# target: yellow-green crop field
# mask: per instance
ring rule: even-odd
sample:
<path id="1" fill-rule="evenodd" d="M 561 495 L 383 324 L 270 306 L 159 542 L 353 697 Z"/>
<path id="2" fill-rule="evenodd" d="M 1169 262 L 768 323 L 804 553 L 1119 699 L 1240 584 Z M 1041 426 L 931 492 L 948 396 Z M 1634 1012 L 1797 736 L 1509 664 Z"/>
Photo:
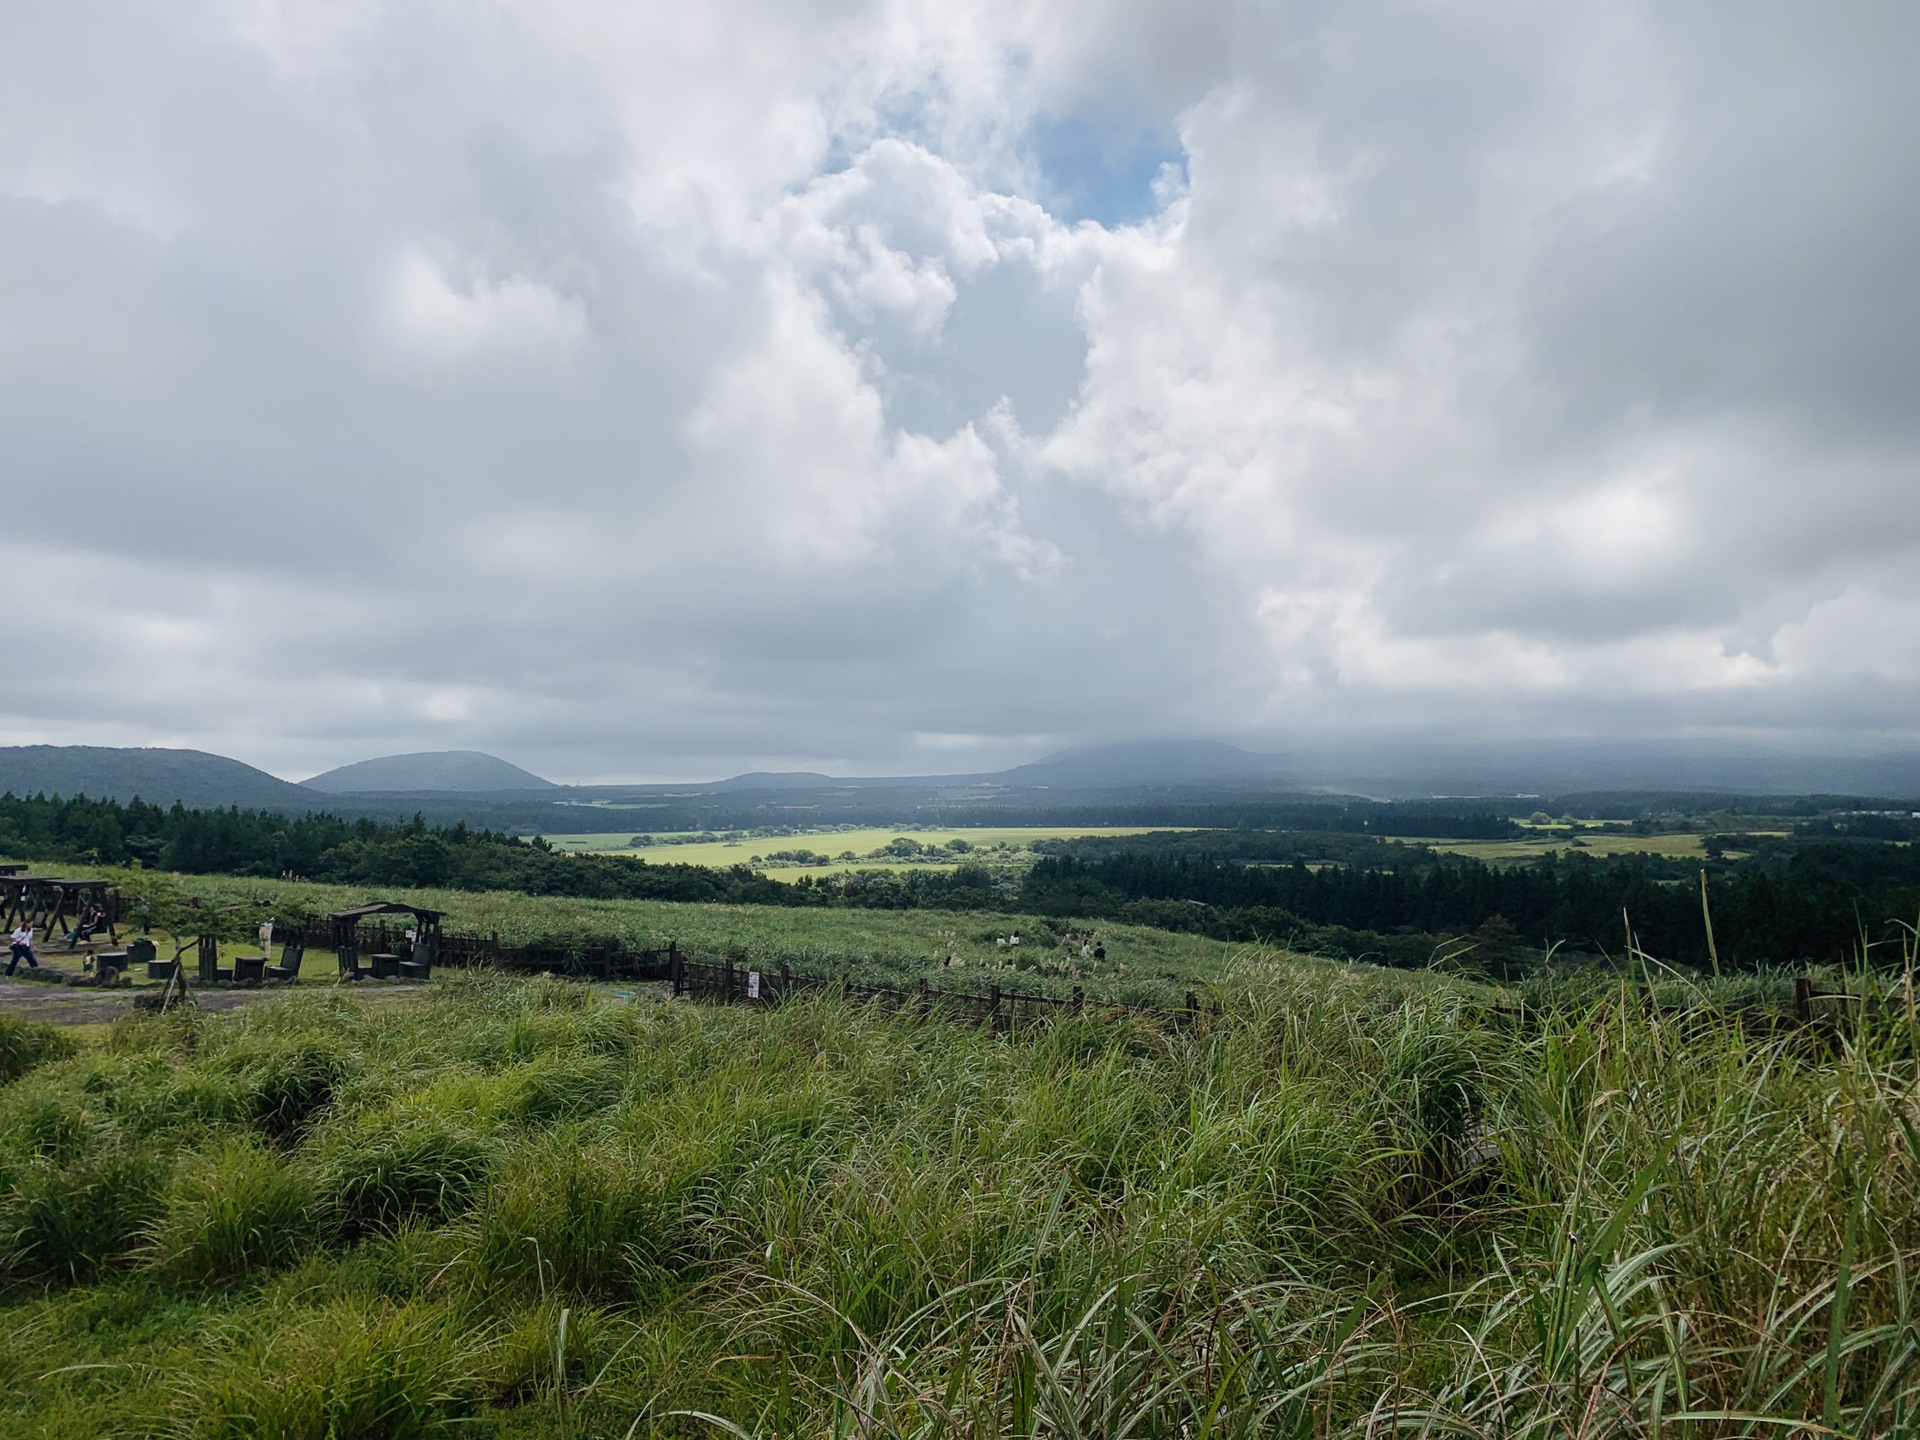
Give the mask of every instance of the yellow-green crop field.
<path id="1" fill-rule="evenodd" d="M 1576 844 L 1560 833 L 1533 838 L 1477 841 L 1441 839 L 1411 840 L 1405 843 L 1426 845 L 1438 851 L 1472 857 L 1491 862 L 1530 860 L 1554 851 L 1582 850 L 1596 856 L 1648 854 L 1679 858 L 1703 857 L 1702 836 L 1690 834 L 1637 835 L 1629 833 L 1606 832 L 1595 829 L 1582 832 Z"/>
<path id="2" fill-rule="evenodd" d="M 671 834 L 654 834 L 652 846 L 631 847 L 636 831 L 547 836 L 547 841 L 559 849 L 580 853 L 629 855 L 664 864 L 677 863 L 721 867 L 743 864 L 765 869 L 770 878 L 792 882 L 804 875 L 828 875 L 858 869 L 953 868 L 964 860 L 1009 861 L 1027 857 L 1034 841 L 1090 837 L 1123 837 L 1165 832 L 1176 827 L 1078 827 L 875 828 L 827 830 L 806 834 L 688 843 Z M 964 840 L 973 850 L 944 861 L 912 860 L 869 856 L 899 836 L 931 849 L 944 849 L 952 840 Z M 805 865 L 766 861 L 774 853 L 803 850 L 834 857 L 829 864 Z M 842 859 L 850 851 L 855 859 Z"/>

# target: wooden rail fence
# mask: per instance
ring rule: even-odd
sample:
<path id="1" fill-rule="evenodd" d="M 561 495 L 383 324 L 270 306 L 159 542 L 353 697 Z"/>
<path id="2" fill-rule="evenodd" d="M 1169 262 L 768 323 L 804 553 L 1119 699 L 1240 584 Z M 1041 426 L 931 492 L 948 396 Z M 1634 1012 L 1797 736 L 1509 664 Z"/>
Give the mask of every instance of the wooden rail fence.
<path id="1" fill-rule="evenodd" d="M 1077 984 L 1066 997 L 988 984 L 983 991 L 944 988 L 924 978 L 909 986 L 888 986 L 795 971 L 787 962 L 774 960 L 757 969 L 742 951 L 720 960 L 694 959 L 671 941 L 664 947 L 633 949 L 610 937 L 530 945 L 503 945 L 497 933 L 441 932 L 435 961 L 442 965 L 589 980 L 658 983 L 669 986 L 673 995 L 721 1003 L 775 1006 L 806 995 L 837 994 L 895 1012 L 910 1012 L 1003 1029 L 1071 1014 L 1147 1015 L 1177 1024 L 1193 1024 L 1220 1013 L 1220 1006 L 1188 990 L 1181 1008 L 1150 1007 L 1088 998 Z M 1795 980 L 1793 1013 L 1654 1005 L 1651 992 L 1643 991 L 1640 1000 L 1650 1019 L 1684 1026 L 1730 1024 L 1761 1036 L 1789 1029 L 1831 1030 L 1844 1016 L 1878 1004 L 1890 1009 L 1908 1009 L 1904 996 L 1870 998 L 1803 977 Z M 331 949 L 335 939 L 329 915 L 319 914 L 275 922 L 275 943 L 303 944 L 309 951 Z M 406 949 L 404 928 L 383 919 L 361 921 L 359 948 L 366 953 L 399 953 Z M 1525 1008 L 1495 1004 L 1486 1017 L 1501 1028 L 1523 1028 L 1534 1014 Z"/>

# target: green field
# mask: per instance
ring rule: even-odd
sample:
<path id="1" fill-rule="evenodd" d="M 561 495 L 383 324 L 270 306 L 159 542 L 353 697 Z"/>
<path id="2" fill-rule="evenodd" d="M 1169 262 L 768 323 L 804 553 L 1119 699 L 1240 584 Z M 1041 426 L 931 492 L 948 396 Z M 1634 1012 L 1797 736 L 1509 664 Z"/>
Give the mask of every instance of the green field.
<path id="1" fill-rule="evenodd" d="M 652 834 L 653 846 L 631 847 L 634 831 L 545 836 L 557 848 L 581 853 L 634 855 L 661 864 L 679 863 L 718 867 L 751 864 L 776 879 L 794 881 L 805 875 L 829 875 L 857 869 L 955 868 L 963 859 L 999 865 L 1030 858 L 1033 841 L 1090 837 L 1124 837 L 1157 832 L 1149 827 L 1078 827 L 872 828 L 841 830 L 825 829 L 804 834 L 689 843 L 678 834 Z M 932 850 L 944 850 L 955 840 L 972 846 L 969 853 L 952 852 L 949 859 L 906 861 L 872 854 L 900 836 Z M 777 852 L 803 850 L 834 857 L 831 863 L 812 865 L 767 860 Z M 839 859 L 850 851 L 854 859 Z"/>
<path id="2" fill-rule="evenodd" d="M 1649 1023 L 1636 998 L 1599 996 L 1526 1029 L 1491 1028 L 1473 985 L 1269 955 L 1248 957 L 1223 983 L 1224 1016 L 1193 1031 L 1089 1015 L 1007 1034 L 820 1001 L 774 1010 L 607 1000 L 564 982 L 456 975 L 400 1007 L 341 990 L 286 993 L 233 1016 L 131 1019 L 82 1040 L 0 1018 L 0 1437 L 332 1440 L 698 1437 L 1365 1437 L 1908 1436 L 1920 1414 L 1920 1160 L 1913 1142 L 1914 1035 L 1904 1024 L 1866 1023 L 1840 1044 L 1746 1039 L 1736 1027 Z"/>
<path id="3" fill-rule="evenodd" d="M 1499 840 L 1456 840 L 1440 838 L 1409 840 L 1402 843 L 1427 845 L 1438 851 L 1477 858 L 1489 862 L 1520 861 L 1536 858 L 1551 852 L 1583 852 L 1597 856 L 1647 854 L 1681 858 L 1704 857 L 1702 836 L 1691 834 L 1637 835 L 1588 829 L 1579 836 L 1577 845 L 1561 835 Z"/>
<path id="4" fill-rule="evenodd" d="M 154 895 L 165 912 L 182 914 L 182 924 L 200 924 L 204 916 L 224 916 L 237 934 L 272 914 L 321 913 L 376 899 L 406 900 L 445 911 L 447 929 L 499 935 L 505 944 L 613 938 L 634 949 L 663 947 L 672 940 L 697 959 L 738 955 L 771 969 L 783 961 L 798 971 L 879 983 L 902 983 L 930 975 L 955 988 L 998 982 L 1007 987 L 1065 995 L 1078 983 L 1089 995 L 1132 1003 L 1178 1006 L 1187 988 L 1207 986 L 1231 969 L 1249 949 L 1197 936 L 1144 927 L 1073 921 L 1070 941 L 1036 917 L 984 912 L 710 905 L 631 900 L 587 900 L 513 893 L 334 886 L 136 871 L 112 872 L 131 900 Z M 1079 955 L 1082 942 L 1102 945 L 1104 961 Z M 328 957 L 315 957 L 322 977 L 333 973 Z M 179 901 L 198 900 L 201 910 L 182 910 Z M 1019 947 L 997 944 L 1019 933 Z M 256 950 L 242 941 L 227 950 Z"/>

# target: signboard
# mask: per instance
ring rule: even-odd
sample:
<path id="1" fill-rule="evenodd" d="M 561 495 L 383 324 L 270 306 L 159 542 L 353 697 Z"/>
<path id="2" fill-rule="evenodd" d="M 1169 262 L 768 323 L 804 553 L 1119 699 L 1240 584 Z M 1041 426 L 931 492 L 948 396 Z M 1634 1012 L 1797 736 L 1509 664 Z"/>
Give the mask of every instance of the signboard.
<path id="1" fill-rule="evenodd" d="M 760 974 L 756 971 L 749 971 L 747 977 L 747 995 L 749 999 L 757 1000 L 760 996 Z"/>

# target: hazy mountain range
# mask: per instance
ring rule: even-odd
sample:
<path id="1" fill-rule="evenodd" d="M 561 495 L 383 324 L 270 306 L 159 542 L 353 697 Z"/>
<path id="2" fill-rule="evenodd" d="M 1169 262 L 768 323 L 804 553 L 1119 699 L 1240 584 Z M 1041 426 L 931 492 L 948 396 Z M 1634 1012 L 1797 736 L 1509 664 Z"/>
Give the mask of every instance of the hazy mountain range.
<path id="1" fill-rule="evenodd" d="M 440 751 L 381 757 L 340 767 L 296 785 L 233 759 L 196 750 L 52 746 L 0 747 L 0 793 L 75 795 L 183 804 L 390 814 L 402 811 L 564 833 L 621 828 L 666 828 L 667 812 L 692 825 L 814 821 L 889 810 L 1096 807 L 1135 803 L 1222 805 L 1241 797 L 1364 795 L 1386 798 L 1529 795 L 1605 790 L 1844 794 L 1895 797 L 1920 795 L 1920 754 L 1821 757 L 1672 744 L 1545 742 L 1452 747 L 1343 756 L 1264 754 L 1214 740 L 1138 742 L 1071 749 L 1008 770 L 983 774 L 839 778 L 812 772 L 754 772 L 712 782 L 619 786 L 563 786 L 481 751 Z"/>

